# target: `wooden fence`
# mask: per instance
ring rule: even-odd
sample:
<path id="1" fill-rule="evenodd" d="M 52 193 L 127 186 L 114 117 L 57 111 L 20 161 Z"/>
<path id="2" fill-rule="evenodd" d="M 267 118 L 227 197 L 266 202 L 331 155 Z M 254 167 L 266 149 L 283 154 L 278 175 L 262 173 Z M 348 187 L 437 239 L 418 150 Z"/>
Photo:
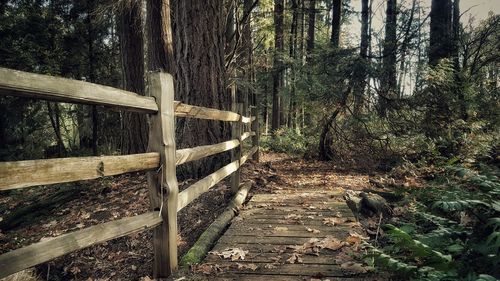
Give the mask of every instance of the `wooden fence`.
<path id="1" fill-rule="evenodd" d="M 98 105 L 147 114 L 150 114 L 150 130 L 148 152 L 133 155 L 65 158 L 33 160 L 9 162 L 0 162 L 0 191 L 14 189 L 91 179 L 139 171 L 147 171 L 151 206 L 149 212 L 137 216 L 125 218 L 93 226 L 46 240 L 0 255 L 0 278 L 86 247 L 154 227 L 154 255 L 153 276 L 158 277 L 166 277 L 177 269 L 177 212 L 226 177 L 231 175 L 231 191 L 237 193 L 239 186 L 239 169 L 251 156 L 258 158 L 258 122 L 255 116 L 244 116 L 232 111 L 226 111 L 190 105 L 174 100 L 173 76 L 165 73 L 151 73 L 148 78 L 149 86 L 149 96 L 145 97 L 115 88 L 79 81 L 0 68 L 0 95 L 10 95 L 62 102 Z M 232 122 L 232 140 L 216 144 L 176 150 L 175 135 L 175 117 L 197 118 Z M 231 162 L 218 170 L 179 192 L 176 174 L 176 166 L 231 150 Z M 244 154 L 241 153 L 242 142 L 252 136 L 252 148 Z M 236 112 L 235 93 L 234 87 L 232 93 L 233 105 L 232 110 Z M 254 131 L 241 132 L 245 126 Z"/>

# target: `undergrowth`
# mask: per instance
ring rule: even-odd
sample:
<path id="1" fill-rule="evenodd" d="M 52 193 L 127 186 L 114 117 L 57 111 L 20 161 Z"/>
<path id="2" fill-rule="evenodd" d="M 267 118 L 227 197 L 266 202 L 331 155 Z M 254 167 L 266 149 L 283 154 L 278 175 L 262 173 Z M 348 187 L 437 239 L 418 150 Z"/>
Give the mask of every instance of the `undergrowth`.
<path id="1" fill-rule="evenodd" d="M 498 168 L 479 164 L 468 167 L 454 164 L 444 166 L 424 188 L 399 190 L 407 195 L 401 205 L 405 207 L 405 214 L 393 217 L 383 228 L 386 234 L 378 241 L 368 246 L 368 260 L 378 266 L 394 272 L 397 278 L 416 280 L 497 280 L 500 276 L 500 172 Z"/>

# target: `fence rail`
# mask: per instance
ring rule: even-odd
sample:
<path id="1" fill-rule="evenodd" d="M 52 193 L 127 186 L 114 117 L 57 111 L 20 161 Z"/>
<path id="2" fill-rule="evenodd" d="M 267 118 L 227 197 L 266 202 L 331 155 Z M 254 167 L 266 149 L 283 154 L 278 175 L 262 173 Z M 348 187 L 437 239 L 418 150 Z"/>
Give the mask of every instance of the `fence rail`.
<path id="1" fill-rule="evenodd" d="M 149 78 L 149 96 L 145 97 L 115 88 L 74 80 L 0 68 L 0 95 L 12 95 L 53 101 L 99 105 L 131 111 L 150 114 L 150 133 L 147 153 L 117 156 L 79 157 L 8 162 L 0 162 L 0 190 L 6 190 L 92 179 L 139 171 L 148 171 L 148 181 L 151 205 L 150 212 L 133 217 L 129 217 L 93 226 L 43 241 L 0 255 L 0 278 L 77 250 L 146 229 L 154 228 L 154 253 L 153 276 L 158 277 L 166 277 L 177 269 L 177 212 L 225 178 L 232 174 L 232 191 L 236 192 L 239 185 L 239 169 L 251 156 L 258 160 L 258 121 L 256 116 L 243 116 L 244 110 L 240 107 L 239 113 L 235 113 L 237 106 L 233 97 L 233 112 L 185 104 L 174 100 L 173 78 L 165 73 L 150 73 Z M 175 117 L 182 117 L 233 122 L 232 140 L 214 144 L 176 150 L 175 143 Z M 231 162 L 218 170 L 195 183 L 179 193 L 176 175 L 176 166 L 227 151 L 235 151 Z M 252 148 L 244 154 L 241 153 L 243 141 L 252 137 Z M 248 124 L 253 131 L 241 132 L 244 124 Z"/>

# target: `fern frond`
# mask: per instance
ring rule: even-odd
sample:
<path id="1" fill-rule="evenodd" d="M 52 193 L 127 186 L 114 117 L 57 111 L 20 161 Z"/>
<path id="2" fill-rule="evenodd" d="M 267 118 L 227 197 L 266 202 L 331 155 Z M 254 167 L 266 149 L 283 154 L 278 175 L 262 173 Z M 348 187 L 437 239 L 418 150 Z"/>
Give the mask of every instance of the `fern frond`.
<path id="1" fill-rule="evenodd" d="M 370 247 L 372 251 L 368 256 L 370 256 L 374 258 L 376 264 L 389 270 L 397 272 L 401 274 L 411 275 L 415 275 L 418 270 L 417 266 L 411 265 L 394 258 L 380 250 L 374 247 Z"/>
<path id="2" fill-rule="evenodd" d="M 441 210 L 445 212 L 451 212 L 462 211 L 475 208 L 479 206 L 489 207 L 493 207 L 491 205 L 483 201 L 479 200 L 456 200 L 454 201 L 437 201 L 433 204 L 433 208 Z"/>
<path id="3" fill-rule="evenodd" d="M 447 268 L 452 260 L 451 255 L 446 255 L 438 251 L 434 250 L 430 247 L 420 241 L 414 239 L 407 233 L 396 227 L 389 224 L 384 226 L 390 230 L 386 232 L 392 240 L 401 247 L 410 250 L 416 257 L 429 259 L 429 260 L 434 268 L 442 269 Z"/>

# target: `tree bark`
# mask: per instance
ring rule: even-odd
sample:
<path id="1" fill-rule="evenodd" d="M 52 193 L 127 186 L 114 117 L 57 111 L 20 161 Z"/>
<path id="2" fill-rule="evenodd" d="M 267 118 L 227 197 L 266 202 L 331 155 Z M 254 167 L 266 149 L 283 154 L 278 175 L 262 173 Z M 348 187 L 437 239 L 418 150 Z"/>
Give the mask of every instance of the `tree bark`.
<path id="1" fill-rule="evenodd" d="M 357 114 L 361 112 L 363 108 L 364 104 L 364 95 L 366 84 L 366 69 L 369 45 L 370 45 L 370 40 L 368 26 L 369 28 L 370 9 L 369 0 L 362 0 L 361 25 L 361 35 L 360 50 L 359 59 L 355 66 L 353 76 L 354 81 L 353 85 L 354 103 L 354 113 Z"/>
<path id="2" fill-rule="evenodd" d="M 338 48 L 340 43 L 341 22 L 342 12 L 342 0 L 333 0 L 332 7 L 332 25 L 331 38 L 330 40 L 333 48 Z"/>
<path id="3" fill-rule="evenodd" d="M 225 86 L 226 79 L 224 59 L 224 28 L 223 1 L 207 1 L 185 0 L 186 1 L 171 1 L 175 67 L 175 99 L 183 102 L 194 105 L 226 110 L 230 110 L 230 97 L 226 95 Z M 183 148 L 218 143 L 229 138 L 230 131 L 226 123 L 196 119 L 178 118 L 176 132 L 177 138 L 177 148 Z M 225 155 L 218 155 L 185 167 L 183 174 L 194 176 L 201 176 L 212 172 L 224 163 Z"/>
<path id="4" fill-rule="evenodd" d="M 381 91 L 379 95 L 379 114 L 382 118 L 387 116 L 387 112 L 390 108 L 393 102 L 397 97 L 396 93 L 397 89 L 396 62 L 397 48 L 397 0 L 387 0 L 385 35 L 383 50 L 383 70 L 381 80 Z"/>
<path id="5" fill-rule="evenodd" d="M 124 89 L 144 96 L 144 60 L 143 43 L 142 18 L 140 2 L 133 1 L 123 5 L 119 11 L 118 21 L 117 22 L 120 39 L 123 85 Z M 123 112 L 123 122 L 124 136 L 121 150 L 122 154 L 132 154 L 145 152 L 147 147 L 148 137 L 148 129 L 147 118 L 145 114 L 141 114 L 128 112 Z"/>
<path id="6" fill-rule="evenodd" d="M 156 71 L 160 70 L 174 74 L 175 70 L 173 44 L 173 40 L 171 22 L 171 15 L 170 0 L 147 0 L 147 32 L 148 54 L 147 59 L 149 71 Z"/>
<path id="7" fill-rule="evenodd" d="M 298 0 L 291 0 L 292 15 L 292 19 L 290 35 L 289 40 L 289 55 L 292 60 L 292 63 L 290 69 L 290 100 L 288 114 L 288 127 L 292 129 L 296 127 L 296 109 L 297 105 L 296 94 L 296 76 L 297 54 L 298 26 L 299 15 L 298 6 Z"/>
<path id="8" fill-rule="evenodd" d="M 310 62 L 311 59 L 311 54 L 314 48 L 315 44 L 315 29 L 316 7 L 316 0 L 309 0 L 308 15 L 308 25 L 307 36 L 306 49 L 307 57 Z"/>
<path id="9" fill-rule="evenodd" d="M 453 49 L 452 38 L 452 4 L 451 0 L 432 0 L 430 16 L 430 32 L 429 55 L 429 64 L 432 66 L 436 66 L 441 59 L 451 57 Z"/>
<path id="10" fill-rule="evenodd" d="M 281 99 L 281 91 L 283 84 L 283 63 L 284 41 L 284 32 L 283 28 L 284 14 L 284 0 L 274 0 L 274 15 L 275 37 L 275 49 L 273 69 L 272 109 L 272 125 L 271 125 L 273 133 L 278 129 L 280 125 Z"/>

